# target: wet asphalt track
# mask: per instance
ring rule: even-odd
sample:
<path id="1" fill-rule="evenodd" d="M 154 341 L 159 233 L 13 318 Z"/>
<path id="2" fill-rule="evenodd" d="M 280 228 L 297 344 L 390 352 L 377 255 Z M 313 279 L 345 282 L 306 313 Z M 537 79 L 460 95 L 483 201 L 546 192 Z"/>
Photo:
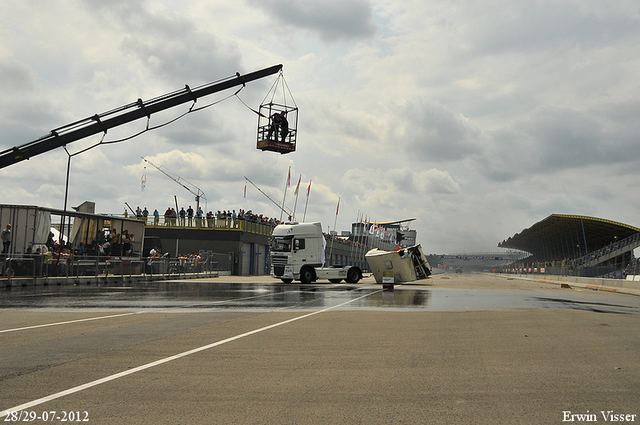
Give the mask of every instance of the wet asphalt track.
<path id="1" fill-rule="evenodd" d="M 46 412 L 58 411 L 53 422 L 68 422 L 69 412 L 91 423 L 476 423 L 562 423 L 566 414 L 597 413 L 602 423 L 601 410 L 631 415 L 639 422 L 640 366 L 640 297 L 572 289 L 536 282 L 514 281 L 492 275 L 436 276 L 425 284 L 404 285 L 386 293 L 368 279 L 357 285 L 285 285 L 266 277 L 251 278 L 223 277 L 208 280 L 160 282 L 141 286 L 65 286 L 8 288 L 0 294 L 0 410 L 19 408 L 26 413 L 3 416 L 2 420 L 38 418 L 30 423 L 44 423 Z"/>

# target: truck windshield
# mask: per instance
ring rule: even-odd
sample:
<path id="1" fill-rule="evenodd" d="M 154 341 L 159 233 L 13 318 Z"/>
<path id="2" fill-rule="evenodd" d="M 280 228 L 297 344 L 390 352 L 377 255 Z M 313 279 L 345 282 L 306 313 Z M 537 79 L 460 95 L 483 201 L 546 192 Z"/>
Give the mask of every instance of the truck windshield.
<path id="1" fill-rule="evenodd" d="M 272 251 L 277 252 L 291 252 L 291 248 L 293 236 L 288 237 L 274 237 L 271 241 L 271 245 L 270 247 Z"/>

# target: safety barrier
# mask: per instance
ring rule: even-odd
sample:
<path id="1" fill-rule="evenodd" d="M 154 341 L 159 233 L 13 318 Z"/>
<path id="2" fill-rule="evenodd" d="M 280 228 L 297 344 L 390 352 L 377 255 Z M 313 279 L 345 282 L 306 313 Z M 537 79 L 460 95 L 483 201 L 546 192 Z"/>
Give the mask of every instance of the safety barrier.
<path id="1" fill-rule="evenodd" d="M 498 276 L 510 279 L 520 279 L 562 285 L 569 285 L 569 287 L 580 287 L 596 291 L 611 292 L 640 296 L 640 280 L 596 278 L 573 276 L 548 275 L 544 276 L 540 275 L 524 274 L 509 275 L 507 274 L 499 274 Z"/>
<path id="2" fill-rule="evenodd" d="M 208 253 L 205 258 L 197 259 L 176 258 L 172 259 L 164 257 L 156 258 L 125 257 L 117 258 L 112 258 L 105 256 L 92 257 L 86 256 L 73 256 L 54 258 L 50 256 L 40 255 L 7 257 L 0 260 L 0 286 L 18 286 L 58 284 L 72 284 L 87 283 L 148 281 L 172 279 L 182 279 L 206 277 L 216 277 L 222 274 L 227 274 L 226 263 L 217 260 L 220 254 Z"/>

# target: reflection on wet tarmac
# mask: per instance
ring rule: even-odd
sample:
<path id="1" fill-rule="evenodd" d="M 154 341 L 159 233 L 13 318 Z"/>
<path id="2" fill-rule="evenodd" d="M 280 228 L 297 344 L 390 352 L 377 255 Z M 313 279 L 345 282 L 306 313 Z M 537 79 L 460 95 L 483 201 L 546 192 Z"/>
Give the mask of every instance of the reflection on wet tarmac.
<path id="1" fill-rule="evenodd" d="M 545 304 L 549 308 L 567 308 L 602 313 L 625 314 L 638 314 L 638 308 L 633 306 L 618 304 L 607 303 L 591 301 L 582 301 L 570 299 L 554 298 L 536 297 L 536 299 Z"/>
<path id="2" fill-rule="evenodd" d="M 291 310 L 311 310 L 336 306 L 352 300 L 357 300 L 339 308 L 344 309 L 363 309 L 445 311 L 512 310 L 526 308 L 545 308 L 574 309 L 605 313 L 640 315 L 637 299 L 606 294 L 595 294 L 588 292 L 564 292 L 541 290 L 533 297 L 531 292 L 505 289 L 463 289 L 420 287 L 398 287 L 393 291 L 382 291 L 379 286 L 339 285 L 288 285 L 264 283 L 237 283 L 213 282 L 166 281 L 140 284 L 133 286 L 96 285 L 78 286 L 15 287 L 0 291 L 0 309 L 135 310 L 167 310 L 210 311 L 214 309 L 268 311 L 284 309 Z"/>

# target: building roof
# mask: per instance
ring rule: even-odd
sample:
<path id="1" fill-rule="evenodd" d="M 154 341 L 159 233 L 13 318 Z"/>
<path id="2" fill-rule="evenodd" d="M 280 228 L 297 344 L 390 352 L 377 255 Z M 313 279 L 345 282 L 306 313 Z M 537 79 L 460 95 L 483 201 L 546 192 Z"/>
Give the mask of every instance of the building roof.
<path id="1" fill-rule="evenodd" d="M 575 215 L 552 214 L 534 225 L 498 244 L 499 247 L 516 249 L 528 252 L 533 255 L 536 261 L 555 261 L 565 259 L 574 259 L 595 251 L 615 242 L 636 234 L 640 233 L 640 229 L 632 226 L 605 219 Z"/>

